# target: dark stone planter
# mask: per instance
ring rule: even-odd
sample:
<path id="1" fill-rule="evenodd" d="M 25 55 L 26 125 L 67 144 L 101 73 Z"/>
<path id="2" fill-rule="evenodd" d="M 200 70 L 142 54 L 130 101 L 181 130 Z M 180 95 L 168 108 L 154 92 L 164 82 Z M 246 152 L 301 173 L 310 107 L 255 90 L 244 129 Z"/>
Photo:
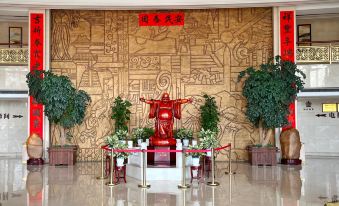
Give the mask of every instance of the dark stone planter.
<path id="1" fill-rule="evenodd" d="M 73 146 L 65 146 L 61 147 L 59 146 L 55 146 L 48 148 L 49 156 L 49 164 L 52 165 L 74 165 L 76 161 L 76 155 L 78 147 L 75 145 Z"/>
<path id="2" fill-rule="evenodd" d="M 253 165 L 261 166 L 265 165 L 270 166 L 275 166 L 277 163 L 276 156 L 277 148 L 275 147 L 254 147 L 250 146 L 249 148 L 248 146 L 249 156 L 249 160 L 252 166 Z"/>

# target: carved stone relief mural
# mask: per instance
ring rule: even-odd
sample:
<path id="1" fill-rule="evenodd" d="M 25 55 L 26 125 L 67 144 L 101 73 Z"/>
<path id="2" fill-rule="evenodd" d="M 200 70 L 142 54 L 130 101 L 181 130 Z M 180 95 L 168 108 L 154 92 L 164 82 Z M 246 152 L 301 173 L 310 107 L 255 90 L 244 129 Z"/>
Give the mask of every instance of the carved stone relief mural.
<path id="1" fill-rule="evenodd" d="M 231 142 L 235 148 L 232 157 L 242 161 L 247 159 L 246 146 L 257 142 L 258 138 L 257 130 L 246 119 L 244 114 L 246 103 L 241 91 L 243 82 L 237 82 L 238 73 L 249 66 L 257 66 L 267 61 L 272 55 L 273 48 L 272 13 L 272 8 L 252 8 L 242 9 L 185 10 L 185 26 L 155 27 L 138 27 L 138 14 L 146 11 L 96 11 L 52 10 L 52 47 L 51 68 L 53 72 L 69 76 L 76 87 L 86 91 L 92 96 L 92 102 L 88 109 L 84 122 L 69 131 L 73 136 L 72 142 L 80 146 L 79 160 L 90 161 L 99 159 L 99 148 L 104 142 L 104 137 L 113 132 L 113 122 L 111 118 L 111 106 L 115 98 L 119 95 L 132 102 L 132 114 L 129 126 L 130 130 L 142 126 L 153 126 L 153 122 L 147 118 L 148 106 L 139 102 L 139 97 L 158 99 L 164 91 L 169 92 L 172 98 L 194 98 L 193 104 L 186 104 L 183 108 L 183 119 L 176 122 L 176 127 L 182 127 L 192 128 L 196 133 L 199 129 L 199 108 L 203 101 L 202 94 L 206 93 L 215 96 L 221 113 L 220 133 L 219 138 L 222 145 Z M 59 134 L 58 127 L 52 126 L 52 144 L 59 144 Z M 220 160 L 225 159 L 223 155 L 219 155 Z"/>

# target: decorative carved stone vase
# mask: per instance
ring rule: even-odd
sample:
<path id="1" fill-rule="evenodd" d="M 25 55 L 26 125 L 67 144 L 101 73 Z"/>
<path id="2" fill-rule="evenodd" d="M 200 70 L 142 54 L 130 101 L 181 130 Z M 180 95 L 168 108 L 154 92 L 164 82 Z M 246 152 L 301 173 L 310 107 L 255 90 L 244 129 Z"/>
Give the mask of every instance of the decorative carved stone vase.
<path id="1" fill-rule="evenodd" d="M 27 140 L 26 142 L 27 146 L 27 152 L 29 159 L 27 160 L 27 164 L 30 165 L 40 165 L 44 163 L 43 158 L 42 160 L 43 152 L 43 142 L 42 140 L 37 134 L 33 133 Z"/>
<path id="2" fill-rule="evenodd" d="M 301 144 L 300 140 L 300 136 L 298 130 L 294 128 L 292 128 L 282 132 L 280 136 L 280 140 L 282 156 L 281 164 L 297 165 L 301 164 L 300 155 Z"/>

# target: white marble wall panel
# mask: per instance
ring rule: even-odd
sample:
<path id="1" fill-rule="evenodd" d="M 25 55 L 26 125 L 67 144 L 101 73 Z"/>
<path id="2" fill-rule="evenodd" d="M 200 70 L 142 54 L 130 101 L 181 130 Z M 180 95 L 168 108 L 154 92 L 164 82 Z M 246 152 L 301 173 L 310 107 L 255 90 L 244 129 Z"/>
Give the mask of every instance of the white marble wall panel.
<path id="1" fill-rule="evenodd" d="M 0 156 L 21 156 L 22 148 L 22 144 L 26 141 L 28 133 L 27 112 L 27 99 L 21 100 L 0 100 Z"/>
<path id="2" fill-rule="evenodd" d="M 298 68 L 306 74 L 305 84 L 305 88 L 312 88 L 331 87 L 339 87 L 339 83 L 338 79 L 339 75 L 339 64 L 306 64 L 304 65 L 298 65 Z"/>
<path id="3" fill-rule="evenodd" d="M 339 156 L 339 113 L 335 112 L 335 113 L 322 112 L 322 103 L 339 103 L 339 98 L 299 98 L 297 106 L 297 126 L 301 136 L 301 140 L 304 144 L 305 153 L 306 155 L 327 156 Z M 307 107 L 306 104 L 307 100 L 311 103 L 311 107 Z"/>
<path id="4" fill-rule="evenodd" d="M 26 66 L 0 66 L 0 92 L 1 90 L 20 91 L 27 91 L 28 89 L 26 82 L 26 75 L 28 72 L 28 67 Z"/>

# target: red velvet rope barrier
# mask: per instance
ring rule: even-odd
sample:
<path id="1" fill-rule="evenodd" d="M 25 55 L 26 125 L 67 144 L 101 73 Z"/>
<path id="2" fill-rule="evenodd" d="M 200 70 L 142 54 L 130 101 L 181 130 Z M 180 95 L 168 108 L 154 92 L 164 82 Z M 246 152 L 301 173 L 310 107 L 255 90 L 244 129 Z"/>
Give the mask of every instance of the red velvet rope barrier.
<path id="1" fill-rule="evenodd" d="M 143 150 L 139 149 L 114 149 L 113 152 L 142 152 Z M 145 152 L 163 153 L 164 152 L 181 152 L 184 150 L 144 150 Z M 211 151 L 210 149 L 206 149 L 204 150 L 185 150 L 187 153 L 200 152 L 207 152 Z M 229 144 L 222 147 L 216 148 L 215 147 L 215 151 L 219 151 L 225 149 L 232 146 Z M 104 146 L 100 147 L 105 150 L 110 151 L 112 150 L 108 145 L 104 145 Z"/>

